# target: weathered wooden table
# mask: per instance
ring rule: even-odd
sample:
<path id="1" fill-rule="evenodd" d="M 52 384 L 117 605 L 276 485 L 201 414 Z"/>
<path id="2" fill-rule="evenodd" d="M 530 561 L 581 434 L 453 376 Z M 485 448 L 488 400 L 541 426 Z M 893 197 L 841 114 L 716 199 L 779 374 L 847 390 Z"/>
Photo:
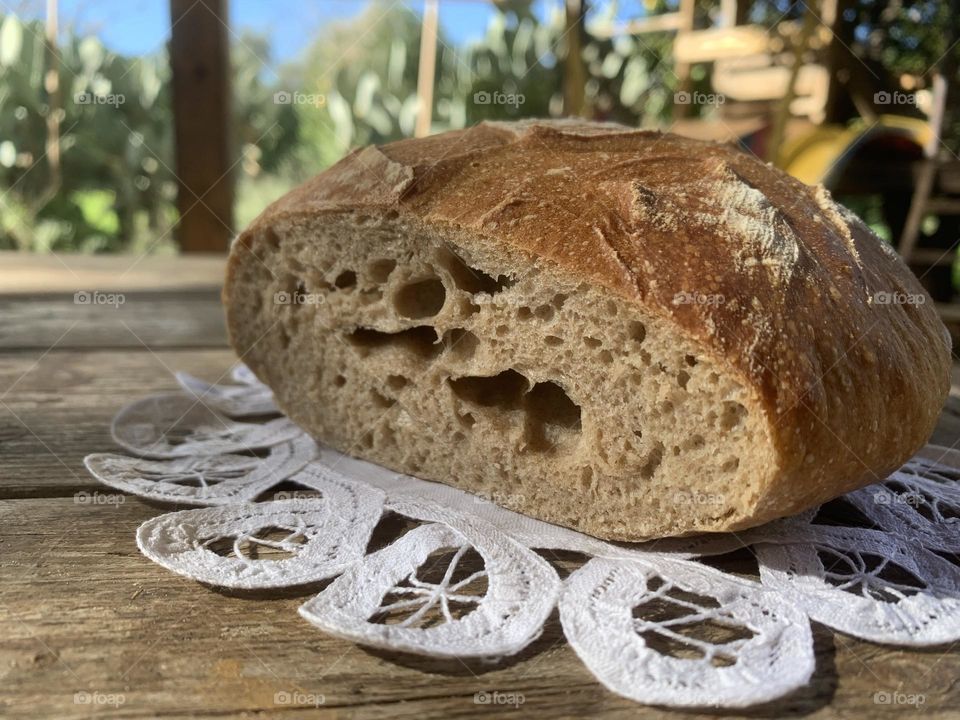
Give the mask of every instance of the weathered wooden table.
<path id="1" fill-rule="evenodd" d="M 516 658 L 490 665 L 430 661 L 376 652 L 324 635 L 299 618 L 295 610 L 311 592 L 224 593 L 174 575 L 140 556 L 133 539 L 137 525 L 162 511 L 131 496 L 103 504 L 84 502 L 85 494 L 103 489 L 82 468 L 85 453 L 115 450 L 109 436 L 109 420 L 124 403 L 148 393 L 175 389 L 172 371 L 181 369 L 212 381 L 222 378 L 235 359 L 226 342 L 218 298 L 221 259 L 35 258 L 0 254 L 0 657 L 0 716 L 61 718 L 90 716 L 133 717 L 241 716 L 450 717 L 505 715 L 511 717 L 690 717 L 684 713 L 638 706 L 603 689 L 580 663 L 552 617 L 544 636 Z M 926 716 L 960 716 L 960 647 L 909 651 L 864 643 L 815 625 L 817 671 L 812 684 L 787 699 L 749 712 L 750 716 L 883 717 L 923 711 Z M 960 413 L 948 409 L 934 439 L 949 446 L 960 440 Z M 522 706 L 476 704 L 475 693 L 494 690 L 523 698 Z M 921 706 L 876 704 L 875 694 L 896 691 L 923 697 Z M 74 292 L 104 293 L 83 303 Z M 109 304 L 113 292 L 124 292 L 123 304 Z M 282 693 L 298 703 L 276 704 L 277 693 Z"/>

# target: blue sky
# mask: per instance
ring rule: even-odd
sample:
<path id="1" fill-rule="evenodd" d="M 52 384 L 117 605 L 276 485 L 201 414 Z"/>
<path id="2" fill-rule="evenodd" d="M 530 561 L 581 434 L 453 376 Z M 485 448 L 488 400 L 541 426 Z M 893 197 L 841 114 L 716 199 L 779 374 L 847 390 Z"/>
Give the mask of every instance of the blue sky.
<path id="1" fill-rule="evenodd" d="M 311 42 L 326 23 L 356 16 L 367 6 L 369 0 L 316 0 L 309 2 L 290 0 L 231 0 L 229 7 L 231 28 L 238 32 L 245 28 L 264 33 L 270 37 L 275 60 L 282 62 L 295 59 Z M 74 25 L 79 32 L 97 34 L 110 49 L 126 54 L 142 54 L 160 47 L 169 36 L 169 13 L 167 0 L 60 0 L 61 25 Z M 447 4 L 441 1 L 440 17 L 445 35 L 457 43 L 481 38 L 494 9 L 491 4 L 482 0 L 463 0 Z M 411 0 L 404 3 L 418 13 L 422 12 L 423 1 Z M 552 0 L 539 0 L 537 5 L 546 7 Z"/>
<path id="2" fill-rule="evenodd" d="M 368 5 L 368 0 L 229 0 L 230 24 L 235 33 L 247 28 L 269 36 L 274 60 L 281 63 L 296 59 L 328 22 L 354 17 Z M 168 0 L 60 0 L 61 26 L 73 25 L 81 34 L 94 33 L 111 49 L 124 54 L 141 54 L 151 52 L 162 46 L 168 38 L 170 25 Z M 440 20 L 445 36 L 457 44 L 481 38 L 495 9 L 491 3 L 484 0 L 440 0 Z M 619 16 L 643 14 L 643 0 L 621 0 Z M 535 10 L 541 18 L 553 7 L 559 7 L 563 0 L 535 0 Z M 21 4 L 35 15 L 43 12 L 43 2 L 26 2 Z M 404 0 L 404 4 L 418 13 L 422 12 L 423 0 Z"/>

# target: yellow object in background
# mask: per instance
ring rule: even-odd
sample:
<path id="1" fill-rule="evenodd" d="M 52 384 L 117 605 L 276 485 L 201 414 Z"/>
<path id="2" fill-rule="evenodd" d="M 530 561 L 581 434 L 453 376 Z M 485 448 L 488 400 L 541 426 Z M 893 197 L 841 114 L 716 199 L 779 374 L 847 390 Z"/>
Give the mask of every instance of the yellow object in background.
<path id="1" fill-rule="evenodd" d="M 882 115 L 872 124 L 860 119 L 847 126 L 833 125 L 820 125 L 785 141 L 777 159 L 776 165 L 803 182 L 811 185 L 821 183 L 830 186 L 832 180 L 840 175 L 848 162 L 855 156 L 859 148 L 867 143 L 888 138 L 892 140 L 906 140 L 921 149 L 930 140 L 931 130 L 928 122 L 919 119 L 892 115 Z"/>

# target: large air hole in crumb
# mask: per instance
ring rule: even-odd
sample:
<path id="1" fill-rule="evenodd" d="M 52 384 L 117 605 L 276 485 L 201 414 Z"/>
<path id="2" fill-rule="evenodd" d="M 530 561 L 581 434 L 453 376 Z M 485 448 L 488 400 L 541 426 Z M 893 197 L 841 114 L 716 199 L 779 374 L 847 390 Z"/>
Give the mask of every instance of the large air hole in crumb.
<path id="1" fill-rule="evenodd" d="M 394 306 L 399 315 L 412 319 L 419 319 L 432 317 L 438 314 L 442 309 L 446 299 L 446 291 L 441 280 L 434 277 L 407 283 L 396 292 L 393 299 Z"/>
<path id="2" fill-rule="evenodd" d="M 357 281 L 356 274 L 353 270 L 345 270 L 336 277 L 334 284 L 338 289 L 346 289 L 354 287 Z"/>
<path id="3" fill-rule="evenodd" d="M 525 429 L 528 446 L 534 451 L 543 452 L 549 451 L 581 431 L 581 408 L 573 402 L 560 386 L 552 382 L 543 382 L 535 385 L 525 397 L 526 423 Z"/>
<path id="4" fill-rule="evenodd" d="M 392 347 L 396 347 L 425 359 L 431 359 L 437 356 L 442 350 L 442 346 L 437 343 L 436 331 L 431 326 L 420 326 L 393 333 L 383 332 L 368 328 L 358 328 L 346 336 L 348 341 L 365 356 L 370 352 Z"/>
<path id="5" fill-rule="evenodd" d="M 396 267 L 397 263 L 394 259 L 385 258 L 370 261 L 367 266 L 367 276 L 372 282 L 380 284 L 386 282 Z"/>
<path id="6" fill-rule="evenodd" d="M 547 381 L 535 384 L 526 397 L 529 414 L 540 422 L 579 431 L 581 427 L 581 408 L 571 400 L 565 391 L 555 383 Z"/>
<path id="7" fill-rule="evenodd" d="M 395 401 L 383 395 L 375 389 L 370 389 L 370 396 L 372 401 L 375 406 L 386 409 L 386 408 L 390 408 L 394 405 Z"/>
<path id="8" fill-rule="evenodd" d="M 520 407 L 522 397 L 529 387 L 529 380 L 510 368 L 496 375 L 487 377 L 464 377 L 455 379 L 449 378 L 448 382 L 455 395 L 463 400 L 482 407 L 495 407 L 503 409 L 516 409 Z"/>
<path id="9" fill-rule="evenodd" d="M 631 321 L 628 326 L 628 336 L 634 341 L 638 343 L 642 343 L 646 336 L 646 329 L 644 324 L 638 321 Z"/>
<path id="10" fill-rule="evenodd" d="M 480 343 L 479 339 L 473 333 L 462 328 L 454 328 L 445 332 L 442 339 L 443 345 L 446 351 L 452 356 L 458 359 L 465 360 L 469 359 L 473 357 Z"/>
<path id="11" fill-rule="evenodd" d="M 658 441 L 647 456 L 646 461 L 639 471 L 642 479 L 648 479 L 652 478 L 662 462 L 664 449 L 664 444 Z"/>
<path id="12" fill-rule="evenodd" d="M 555 314 L 555 310 L 553 306 L 544 304 L 545 305 L 538 306 L 534 311 L 534 315 L 539 319 L 545 322 L 552 320 Z"/>
<path id="13" fill-rule="evenodd" d="M 400 391 L 408 385 L 408 379 L 401 375 L 388 375 L 386 381 L 389 388 L 394 391 Z"/>
<path id="14" fill-rule="evenodd" d="M 437 262 L 451 277 L 455 285 L 460 289 L 471 294 L 484 293 L 491 295 L 498 293 L 511 286 L 512 282 L 508 276 L 501 275 L 495 278 L 487 273 L 477 268 L 469 266 L 461 257 L 448 248 L 440 248 L 437 252 Z"/>
<path id="15" fill-rule="evenodd" d="M 529 379 L 509 368 L 495 376 L 451 378 L 448 382 L 454 394 L 460 399 L 478 407 L 494 409 L 510 413 L 522 413 L 525 444 L 527 449 L 536 452 L 547 452 L 579 434 L 581 427 L 581 410 L 558 384 L 549 381 L 537 383 L 531 388 Z M 510 423 L 518 420 L 515 414 L 512 420 L 506 418 Z"/>

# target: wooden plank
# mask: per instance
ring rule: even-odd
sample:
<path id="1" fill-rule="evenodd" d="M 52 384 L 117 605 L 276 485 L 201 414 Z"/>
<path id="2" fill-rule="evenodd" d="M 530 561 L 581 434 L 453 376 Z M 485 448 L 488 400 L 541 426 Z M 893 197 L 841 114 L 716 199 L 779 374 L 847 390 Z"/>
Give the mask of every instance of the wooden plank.
<path id="1" fill-rule="evenodd" d="M 194 254 L 188 257 L 179 256 L 87 255 L 58 253 L 46 254 L 0 251 L 0 294 L 13 293 L 71 293 L 81 290 L 98 290 L 103 292 L 132 291 L 216 289 L 222 286 L 225 272 L 226 256 L 222 253 L 210 255 Z"/>
<path id="2" fill-rule="evenodd" d="M 691 30 L 678 33 L 674 45 L 673 55 L 677 64 L 692 64 L 764 53 L 768 50 L 770 42 L 769 31 L 755 24 L 731 28 L 714 28 L 703 30 Z"/>
<path id="3" fill-rule="evenodd" d="M 142 349 L 116 351 L 108 353 L 66 352 L 49 353 L 40 357 L 35 353 L 0 354 L 0 464 L 4 478 L 0 484 L 0 498 L 65 496 L 100 487 L 81 464 L 88 453 L 118 451 L 109 434 L 110 421 L 119 409 L 133 400 L 154 393 L 172 391 L 178 388 L 171 372 L 181 370 L 211 381 L 229 382 L 224 375 L 235 362 L 234 352 L 228 349 L 171 351 L 159 350 L 153 353 Z"/>
<path id="4" fill-rule="evenodd" d="M 176 235 L 184 252 L 225 251 L 232 236 L 233 190 L 230 134 L 229 55 L 226 0 L 170 0 L 171 25 L 170 54 L 175 143 L 175 164 L 179 190 L 177 203 L 180 214 Z"/>
<path id="5" fill-rule="evenodd" d="M 591 25 L 590 29 L 593 35 L 602 38 L 613 38 L 623 35 L 639 35 L 658 32 L 675 32 L 683 26 L 683 18 L 679 12 L 668 12 L 630 20 L 626 23 L 618 24 Z"/>
<path id="6" fill-rule="evenodd" d="M 227 341 L 223 311 L 218 290 L 145 293 L 129 293 L 107 292 L 93 288 L 73 294 L 31 295 L 0 295 L 0 315 L 5 319 L 0 328 L 0 349 L 52 351 L 74 348 L 88 348 L 102 350 L 110 348 L 209 347 L 226 347 Z"/>
<path id="7" fill-rule="evenodd" d="M 731 100 L 742 101 L 779 100 L 785 96 L 790 83 L 791 71 L 789 66 L 772 64 L 762 67 L 744 68 L 740 66 L 723 63 L 717 63 L 712 79 L 713 90 Z M 799 67 L 794 92 L 798 98 L 813 95 L 820 99 L 824 94 L 828 76 L 824 67 L 812 63 Z"/>
<path id="8" fill-rule="evenodd" d="M 301 620 L 295 609 L 322 586 L 281 591 L 241 593 L 215 590 L 172 574 L 140 556 L 133 541 L 137 525 L 161 511 L 130 497 L 123 503 L 75 503 L 72 499 L 0 501 L 0 527 L 4 527 L 0 569 L 5 580 L 0 586 L 0 666 L 3 676 L 2 709 L 13 716 L 84 718 L 94 711 L 120 717 L 229 717 L 312 708 L 311 700 L 323 697 L 321 716 L 428 718 L 472 717 L 489 712 L 519 717 L 714 718 L 709 715 L 643 707 L 607 692 L 584 668 L 564 639 L 554 614 L 541 638 L 516 658 L 490 663 L 438 661 L 365 649 L 324 635 Z M 924 695 L 924 713 L 941 714 L 960 705 L 960 652 L 943 648 L 924 651 L 907 651 L 860 642 L 814 626 L 818 666 L 812 685 L 784 700 L 753 711 L 765 716 L 808 715 L 813 718 L 894 717 L 904 708 L 874 703 L 875 693 L 896 691 Z M 520 709 L 477 705 L 474 694 L 492 690 L 524 696 Z M 74 702 L 78 692 L 116 701 L 117 707 Z M 276 693 L 299 694 L 300 702 L 287 706 Z"/>
<path id="9" fill-rule="evenodd" d="M 948 197 L 929 198 L 924 209 L 928 212 L 941 215 L 960 215 L 960 199 Z"/>
<path id="10" fill-rule="evenodd" d="M 927 268 L 931 266 L 948 266 L 953 265 L 955 258 L 955 250 L 950 248 L 920 248 L 912 251 L 910 255 L 910 266 L 916 275 L 922 276 Z M 945 308 L 949 308 L 950 304 L 942 304 Z"/>

